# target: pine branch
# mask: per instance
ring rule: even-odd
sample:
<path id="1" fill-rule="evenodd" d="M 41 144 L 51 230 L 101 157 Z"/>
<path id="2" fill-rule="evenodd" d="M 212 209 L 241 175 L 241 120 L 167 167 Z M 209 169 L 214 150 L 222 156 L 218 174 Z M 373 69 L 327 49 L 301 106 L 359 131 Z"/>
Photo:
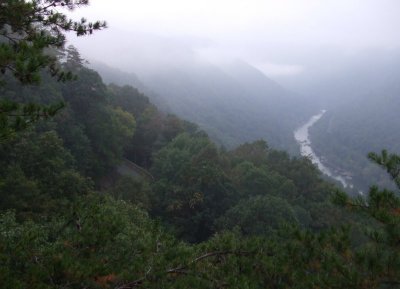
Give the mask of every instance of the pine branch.
<path id="1" fill-rule="evenodd" d="M 153 274 L 152 277 L 156 277 L 157 280 L 157 276 L 174 273 L 182 275 L 186 275 L 193 274 L 189 270 L 189 267 L 205 259 L 217 256 L 234 255 L 246 256 L 254 254 L 254 253 L 242 251 L 213 251 L 215 252 L 210 252 L 200 256 L 196 258 L 191 261 L 186 265 L 184 265 L 169 269 L 168 270 Z M 141 286 L 145 280 L 151 279 L 147 275 L 134 281 L 115 287 L 115 289 L 130 289 Z M 194 274 L 196 276 L 200 276 L 198 274 Z"/>

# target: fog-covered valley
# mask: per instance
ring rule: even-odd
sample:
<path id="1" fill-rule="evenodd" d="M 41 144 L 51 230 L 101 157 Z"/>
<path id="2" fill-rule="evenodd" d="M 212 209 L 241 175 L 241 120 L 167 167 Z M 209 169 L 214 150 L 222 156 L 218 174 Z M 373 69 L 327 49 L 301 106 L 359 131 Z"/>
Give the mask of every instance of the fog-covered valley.
<path id="1" fill-rule="evenodd" d="M 333 54 L 328 50 L 331 59 L 327 59 L 323 54 L 326 50 L 321 49 L 310 64 L 310 69 L 299 73 L 268 74 L 248 62 L 230 55 L 211 54 L 192 47 L 190 42 L 151 35 L 133 34 L 135 41 L 141 42 L 129 52 L 120 53 L 125 56 L 107 64 L 95 51 L 89 55 L 89 66 L 99 71 L 105 82 L 123 85 L 131 85 L 148 95 L 160 109 L 196 123 L 209 134 L 214 141 L 228 148 L 233 148 L 242 143 L 264 138 L 272 147 L 285 150 L 296 156 L 301 152 L 293 136 L 293 132 L 322 109 L 329 110 L 310 131 L 314 151 L 324 160 L 327 167 L 350 180 L 355 179 L 357 189 L 353 192 L 366 191 L 371 184 L 391 185 L 389 179 L 385 177 L 384 173 L 367 159 L 367 154 L 371 151 L 379 151 L 385 148 L 394 152 L 399 152 L 398 140 L 400 136 L 396 131 L 398 124 L 397 112 L 399 107 L 399 51 L 395 49 L 364 49 L 358 52 Z M 99 38 L 99 46 L 109 38 Z"/>
<path id="2" fill-rule="evenodd" d="M 227 147 L 232 148 L 242 143 L 259 139 L 269 139 L 268 143 L 275 147 L 295 152 L 292 134 L 293 129 L 318 107 L 304 102 L 299 95 L 285 89 L 267 77 L 256 68 L 240 60 L 233 60 L 220 66 L 204 61 L 194 61 L 186 63 L 177 67 L 170 67 L 164 66 L 162 70 L 157 70 L 143 74 L 138 73 L 136 78 L 132 77 L 131 82 L 122 82 L 118 74 L 110 75 L 110 69 L 93 62 L 93 67 L 103 74 L 106 82 L 115 82 L 119 84 L 135 84 L 136 80 L 144 91 L 151 91 L 153 96 L 152 100 L 161 108 L 200 125 L 218 143 Z"/>
<path id="3" fill-rule="evenodd" d="M 298 155 L 300 151 L 292 132 L 322 109 L 328 110 L 320 122 L 313 127 L 310 132 L 315 152 L 322 157 L 330 168 L 350 178 L 357 178 L 358 189 L 365 190 L 374 183 L 388 184 L 380 170 L 370 163 L 366 156 L 368 152 L 386 148 L 394 152 L 399 152 L 397 127 L 399 119 L 395 115 L 398 108 L 400 49 L 398 37 L 393 36 L 393 26 L 397 19 L 390 7 L 398 5 L 389 1 L 381 5 L 374 2 L 328 3 L 322 5 L 310 0 L 304 7 L 298 3 L 282 4 L 248 5 L 242 6 L 235 2 L 227 11 L 218 5 L 212 17 L 204 3 L 197 12 L 191 5 L 181 4 L 189 9 L 186 14 L 166 5 L 165 10 L 171 12 L 158 19 L 145 4 L 144 12 L 149 16 L 130 20 L 123 12 L 115 19 L 109 30 L 97 35 L 89 43 L 85 38 L 71 39 L 93 68 L 97 69 L 106 82 L 132 85 L 150 96 L 151 100 L 163 110 L 196 123 L 209 134 L 215 142 L 231 149 L 242 143 L 264 138 L 272 147 L 288 151 L 293 155 Z M 203 15 L 210 22 L 206 25 L 199 25 Z M 103 12 L 104 4 L 98 3 L 96 8 Z M 237 27 L 240 18 L 243 24 L 242 30 Z M 154 19 L 154 25 L 148 25 L 148 19 Z M 265 10 L 270 5 L 276 12 Z M 180 26 L 181 18 L 186 23 Z M 235 20 L 234 15 L 242 15 Z M 126 25 L 131 20 L 133 26 Z"/>
<path id="4" fill-rule="evenodd" d="M 209 289 L 236 288 L 323 289 L 344 288 L 398 289 L 400 282 L 400 115 L 400 39 L 398 35 L 400 2 L 396 0 L 228 0 L 211 1 L 171 0 L 127 1 L 0 0 L 0 288 L 98 289 L 173 288 Z"/>

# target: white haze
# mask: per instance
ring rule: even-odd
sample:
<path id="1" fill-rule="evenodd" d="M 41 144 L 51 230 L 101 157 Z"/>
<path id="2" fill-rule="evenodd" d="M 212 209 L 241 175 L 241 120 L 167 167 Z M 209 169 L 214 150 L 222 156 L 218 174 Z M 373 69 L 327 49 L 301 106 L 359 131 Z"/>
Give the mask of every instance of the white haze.
<path id="1" fill-rule="evenodd" d="M 100 0 L 92 0 L 90 6 L 73 12 L 72 17 L 78 18 L 84 16 L 90 20 L 100 19 L 108 22 L 109 28 L 88 38 L 78 38 L 70 37 L 70 41 L 89 59 L 96 59 L 130 72 L 146 67 L 150 69 L 174 62 L 176 66 L 195 55 L 214 61 L 239 58 L 255 66 L 272 78 L 285 82 L 285 77 L 301 76 L 312 69 L 334 65 L 363 51 L 374 50 L 394 51 L 400 47 L 400 38 L 398 32 L 400 25 L 400 1 L 396 0 L 204 0 L 200 1 L 188 0 L 140 0 L 116 0 L 112 1 Z"/>

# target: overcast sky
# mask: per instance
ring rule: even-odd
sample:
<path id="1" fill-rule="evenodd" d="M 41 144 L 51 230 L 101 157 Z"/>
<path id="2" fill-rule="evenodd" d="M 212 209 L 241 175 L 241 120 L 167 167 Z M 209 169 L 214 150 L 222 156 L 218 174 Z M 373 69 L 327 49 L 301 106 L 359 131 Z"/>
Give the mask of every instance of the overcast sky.
<path id="1" fill-rule="evenodd" d="M 129 36 L 150 34 L 178 40 L 194 49 L 201 52 L 211 58 L 236 57 L 246 60 L 269 74 L 298 74 L 308 66 L 313 55 L 322 54 L 329 58 L 331 54 L 350 54 L 369 49 L 397 49 L 400 45 L 399 29 L 400 25 L 400 0 L 394 0 L 201 0 L 196 1 L 192 0 L 92 0 L 89 7 L 75 10 L 72 17 L 79 17 L 83 15 L 90 20 L 98 19 L 108 21 L 109 29 L 86 39 L 73 40 L 74 44 L 86 55 L 96 50 L 95 57 L 103 55 L 106 60 L 110 53 L 105 45 L 108 36 L 113 35 L 112 41 L 118 41 L 119 46 L 139 45 L 141 39 L 136 37 L 134 41 Z M 112 57 L 125 57 L 120 54 Z"/>

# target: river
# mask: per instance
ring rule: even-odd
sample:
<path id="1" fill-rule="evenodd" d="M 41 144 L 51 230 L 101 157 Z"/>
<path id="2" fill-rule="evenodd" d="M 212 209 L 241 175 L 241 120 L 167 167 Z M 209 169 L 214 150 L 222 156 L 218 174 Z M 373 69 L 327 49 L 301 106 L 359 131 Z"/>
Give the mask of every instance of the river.
<path id="1" fill-rule="evenodd" d="M 349 186 L 352 187 L 352 185 L 347 182 L 344 177 L 339 175 L 335 175 L 330 169 L 323 164 L 320 158 L 316 155 L 311 146 L 311 141 L 309 137 L 309 129 L 325 114 L 326 110 L 321 110 L 318 114 L 314 115 L 303 125 L 294 131 L 294 136 L 297 142 L 300 146 L 300 151 L 302 156 L 306 156 L 318 167 L 321 172 L 330 177 L 340 182 L 345 188 Z"/>

